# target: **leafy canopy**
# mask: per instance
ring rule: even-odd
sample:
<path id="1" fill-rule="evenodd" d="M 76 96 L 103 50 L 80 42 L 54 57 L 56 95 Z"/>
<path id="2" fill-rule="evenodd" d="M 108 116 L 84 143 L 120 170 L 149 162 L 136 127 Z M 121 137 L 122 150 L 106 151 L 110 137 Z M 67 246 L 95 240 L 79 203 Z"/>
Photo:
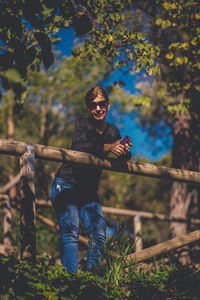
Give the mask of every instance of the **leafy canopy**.
<path id="1" fill-rule="evenodd" d="M 167 87 L 170 94 L 176 96 L 182 93 L 183 102 L 181 99 L 181 105 L 176 104 L 170 107 L 171 111 L 183 109 L 183 111 L 192 105 L 194 111 L 194 104 L 200 91 L 199 77 L 200 65 L 199 61 L 200 55 L 200 2 L 191 0 L 166 1 L 160 0 L 153 1 L 147 0 L 142 1 L 108 1 L 91 1 L 96 6 L 92 8 L 98 15 L 89 36 L 85 41 L 84 47 L 74 51 L 74 54 L 82 57 L 102 54 L 110 63 L 124 72 L 137 72 L 144 70 L 150 75 L 160 76 L 167 83 Z M 195 98 L 192 103 L 189 101 L 193 98 Z"/>
<path id="2" fill-rule="evenodd" d="M 0 1 L 0 20 L 1 24 L 0 37 L 0 75 L 4 89 L 13 88 L 18 99 L 22 96 L 22 79 L 26 79 L 28 66 L 38 71 L 42 62 L 46 69 L 53 63 L 54 57 L 51 46 L 59 42 L 60 29 L 73 27 L 76 35 L 84 38 L 84 46 L 74 49 L 73 54 L 84 59 L 100 55 L 115 68 L 125 72 L 139 72 L 144 69 L 148 75 L 156 75 L 160 69 L 163 78 L 167 81 L 170 92 L 176 95 L 183 92 L 186 101 L 183 105 L 188 106 L 187 98 L 191 98 L 191 92 L 200 93 L 199 76 L 200 65 L 199 61 L 200 21 L 200 2 L 193 0 L 172 0 L 168 1 L 158 0 L 154 1 L 146 0 L 142 1 L 120 0 L 73 0 L 69 1 L 55 0 L 33 0 L 13 1 Z"/>
<path id="3" fill-rule="evenodd" d="M 59 42 L 59 29 L 73 27 L 76 35 L 81 37 L 87 33 L 89 33 L 85 40 L 85 55 L 90 58 L 94 54 L 98 55 L 100 54 L 119 69 L 126 65 L 126 61 L 137 61 L 137 69 L 139 70 L 146 65 L 148 71 L 154 64 L 152 57 L 155 55 L 155 51 L 140 32 L 131 33 L 128 27 L 123 26 L 124 16 L 123 11 L 128 7 L 130 7 L 131 1 L 96 1 L 80 1 L 76 0 L 72 1 L 52 0 L 26 0 L 20 1 L 14 0 L 9 0 L 0 2 L 0 76 L 3 88 L 6 89 L 13 88 L 17 98 L 21 98 L 24 87 L 22 87 L 23 80 L 26 80 L 27 75 L 27 71 L 30 66 L 32 70 L 39 70 L 42 62 L 46 70 L 54 61 L 54 56 L 52 52 L 52 46 Z M 82 50 L 74 50 L 75 56 L 84 56 Z M 131 43 L 124 52 L 124 47 L 129 39 Z"/>

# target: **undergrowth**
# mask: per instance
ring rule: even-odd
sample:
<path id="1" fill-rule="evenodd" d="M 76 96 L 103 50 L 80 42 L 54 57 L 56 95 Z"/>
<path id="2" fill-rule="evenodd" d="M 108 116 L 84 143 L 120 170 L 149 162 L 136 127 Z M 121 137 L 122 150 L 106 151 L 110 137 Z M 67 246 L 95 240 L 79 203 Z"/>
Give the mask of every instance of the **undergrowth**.
<path id="1" fill-rule="evenodd" d="M 0 255 L 0 292 L 1 300 L 15 300 L 32 299 L 36 300 L 45 299 L 49 300 L 66 299 L 74 300 L 79 299 L 95 299 L 99 300 L 103 299 L 124 300 L 122 299 L 157 300 L 180 300 L 184 299 L 191 300 L 199 300 L 200 290 L 200 270 L 194 269 L 184 266 L 172 264 L 167 266 L 164 262 L 151 261 L 147 269 L 139 269 L 137 264 L 133 264 L 126 261 L 126 255 L 132 252 L 134 246 L 132 242 L 113 238 L 108 241 L 105 251 L 105 257 L 100 266 L 91 271 L 86 271 L 82 268 L 78 273 L 70 274 L 66 272 L 61 265 L 54 265 L 53 260 L 45 253 L 38 257 L 35 266 L 26 260 L 19 261 L 13 256 L 7 257 Z"/>

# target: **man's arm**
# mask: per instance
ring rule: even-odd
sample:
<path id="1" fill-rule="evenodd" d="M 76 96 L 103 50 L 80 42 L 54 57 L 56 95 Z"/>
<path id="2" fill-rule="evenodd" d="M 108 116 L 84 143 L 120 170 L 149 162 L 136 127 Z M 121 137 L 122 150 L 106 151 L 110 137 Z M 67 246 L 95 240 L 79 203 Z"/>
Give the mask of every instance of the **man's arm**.
<path id="1" fill-rule="evenodd" d="M 119 131 L 116 126 L 113 128 L 114 132 L 114 137 L 115 141 L 112 143 L 108 144 L 104 144 L 104 152 L 111 152 L 117 156 L 117 157 L 125 160 L 129 160 L 131 157 L 130 148 L 132 147 L 132 143 L 126 144 L 124 145 L 120 144 L 121 139 L 122 141 L 121 136 Z"/>

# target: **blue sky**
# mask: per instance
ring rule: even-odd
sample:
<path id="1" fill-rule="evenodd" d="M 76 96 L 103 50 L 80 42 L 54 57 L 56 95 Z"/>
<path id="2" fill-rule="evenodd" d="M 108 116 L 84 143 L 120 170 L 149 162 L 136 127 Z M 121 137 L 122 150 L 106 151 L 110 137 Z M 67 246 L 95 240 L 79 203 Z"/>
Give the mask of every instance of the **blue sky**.
<path id="1" fill-rule="evenodd" d="M 169 146 L 170 148 L 171 143 L 170 139 L 168 145 L 164 145 L 164 141 L 157 139 L 152 140 L 148 133 L 141 128 L 131 114 L 124 114 L 119 117 L 122 121 L 122 126 L 119 128 L 121 133 L 122 137 L 127 134 L 132 138 L 133 142 L 133 147 L 131 151 L 133 159 L 136 155 L 142 157 L 148 158 L 150 161 L 154 161 L 159 160 L 162 156 L 170 151 Z M 61 55 L 70 56 L 74 45 L 74 40 L 78 38 L 75 36 L 72 28 L 68 28 L 70 29 L 60 31 L 59 35 L 61 35 L 61 39 L 60 43 L 56 46 L 56 50 L 59 50 L 61 53 Z M 107 83 L 117 80 L 124 80 L 125 84 L 124 88 L 128 91 L 133 94 L 136 92 L 136 85 L 138 81 L 138 77 L 134 74 L 135 75 L 128 74 L 124 77 L 120 71 L 116 71 L 111 77 Z M 107 119 L 108 122 L 112 122 L 112 114 L 114 114 L 113 108 L 111 108 L 110 112 Z"/>

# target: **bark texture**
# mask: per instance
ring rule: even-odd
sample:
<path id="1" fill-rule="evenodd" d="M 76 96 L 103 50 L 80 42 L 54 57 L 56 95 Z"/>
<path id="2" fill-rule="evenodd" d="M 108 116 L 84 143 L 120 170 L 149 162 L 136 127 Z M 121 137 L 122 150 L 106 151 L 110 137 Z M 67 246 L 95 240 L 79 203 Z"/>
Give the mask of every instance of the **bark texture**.
<path id="1" fill-rule="evenodd" d="M 183 114 L 177 113 L 174 125 L 173 138 L 172 167 L 181 169 L 185 169 L 195 171 L 199 171 L 200 169 L 200 118 L 198 114 L 188 112 Z M 200 218 L 200 189 L 198 185 L 178 182 L 174 181 L 172 185 L 170 199 L 170 218 L 188 218 L 188 223 L 181 223 L 171 222 L 170 227 L 171 237 L 174 238 L 187 233 L 198 228 L 197 225 L 192 224 L 189 222 L 190 218 Z M 185 264 L 195 260 L 198 260 L 194 250 L 189 254 L 189 248 L 184 248 L 179 258 L 181 263 Z"/>

